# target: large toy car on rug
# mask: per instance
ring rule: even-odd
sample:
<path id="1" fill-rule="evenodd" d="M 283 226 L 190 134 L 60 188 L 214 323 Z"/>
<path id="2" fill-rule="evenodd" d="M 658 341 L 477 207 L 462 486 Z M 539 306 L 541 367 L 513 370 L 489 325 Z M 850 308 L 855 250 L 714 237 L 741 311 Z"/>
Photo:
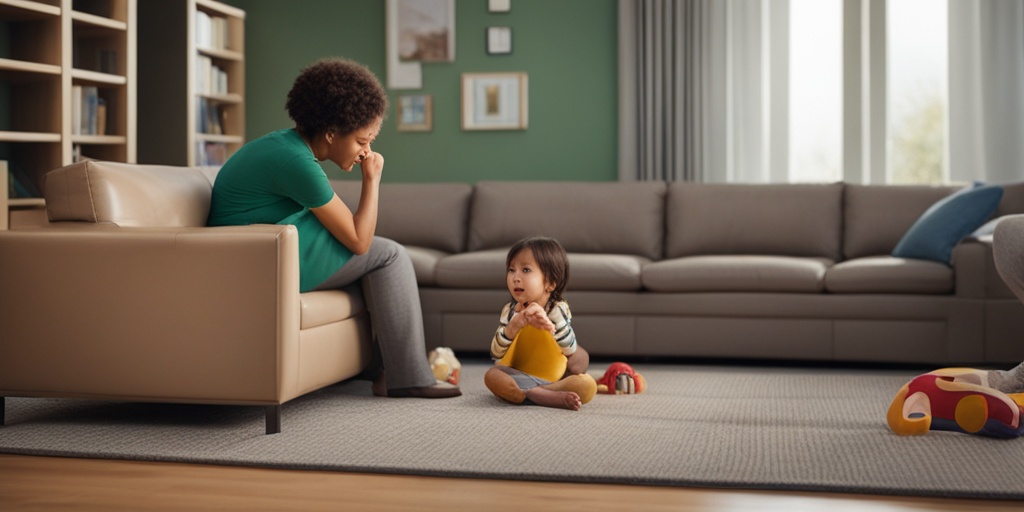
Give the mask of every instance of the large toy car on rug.
<path id="1" fill-rule="evenodd" d="M 1024 393 L 1006 394 L 987 386 L 987 371 L 968 368 L 944 368 L 915 377 L 898 391 L 888 410 L 887 419 L 890 429 L 901 435 L 913 435 L 924 434 L 931 430 L 952 431 L 1001 438 L 1012 438 L 1024 435 L 1024 427 L 1021 422 Z"/>

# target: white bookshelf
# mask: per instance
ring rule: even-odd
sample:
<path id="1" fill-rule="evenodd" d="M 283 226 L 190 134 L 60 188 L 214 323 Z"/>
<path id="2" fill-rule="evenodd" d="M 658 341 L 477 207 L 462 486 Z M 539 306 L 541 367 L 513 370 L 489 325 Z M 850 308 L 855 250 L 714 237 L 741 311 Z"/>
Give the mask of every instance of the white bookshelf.
<path id="1" fill-rule="evenodd" d="M 245 11 L 214 0 L 185 0 L 178 2 L 145 2 L 140 5 L 140 46 L 142 77 L 140 103 L 140 163 L 196 166 L 215 165 L 239 149 L 245 142 L 245 61 L 244 37 Z M 206 157 L 208 149 L 220 156 L 212 162 Z"/>

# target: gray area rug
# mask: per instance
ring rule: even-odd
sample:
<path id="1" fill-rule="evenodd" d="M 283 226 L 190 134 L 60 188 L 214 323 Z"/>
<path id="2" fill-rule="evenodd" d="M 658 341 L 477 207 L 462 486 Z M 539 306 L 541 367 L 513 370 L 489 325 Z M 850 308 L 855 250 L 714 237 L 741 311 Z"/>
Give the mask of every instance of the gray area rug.
<path id="1" fill-rule="evenodd" d="M 919 372 L 906 370 L 825 369 L 634 364 L 650 383 L 649 392 L 630 396 L 599 395 L 579 412 L 506 404 L 491 396 L 481 382 L 487 361 L 466 362 L 462 376 L 464 397 L 446 400 L 382 399 L 371 396 L 369 382 L 351 380 L 284 404 L 281 434 L 265 436 L 262 407 L 124 403 L 52 399 L 7 398 L 7 426 L 0 427 L 0 452 L 4 453 L 384 473 L 529 480 L 816 491 L 925 496 L 1024 499 L 1024 440 L 1002 440 L 939 431 L 915 438 L 892 435 L 884 420 L 888 404 L 901 385 Z M 603 371 L 607 364 L 594 364 L 592 370 Z"/>

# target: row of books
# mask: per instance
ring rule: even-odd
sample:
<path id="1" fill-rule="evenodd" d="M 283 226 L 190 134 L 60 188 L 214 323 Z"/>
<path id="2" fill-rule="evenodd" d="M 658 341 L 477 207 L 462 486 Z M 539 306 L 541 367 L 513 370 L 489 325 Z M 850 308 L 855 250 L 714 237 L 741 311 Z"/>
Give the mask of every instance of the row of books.
<path id="1" fill-rule="evenodd" d="M 196 128 L 199 133 L 221 135 L 225 133 L 224 127 L 227 113 L 223 106 L 215 102 L 200 98 L 198 100 L 197 124 Z"/>
<path id="2" fill-rule="evenodd" d="M 196 162 L 198 166 L 209 167 L 220 167 L 226 162 L 228 150 L 226 144 L 215 142 L 198 142 L 196 150 Z"/>
<path id="3" fill-rule="evenodd" d="M 39 177 L 34 177 L 22 167 L 15 162 L 8 160 L 8 198 L 19 198 L 42 197 L 36 182 Z"/>
<path id="4" fill-rule="evenodd" d="M 229 45 L 229 35 L 228 20 L 223 17 L 212 16 L 203 11 L 196 11 L 195 35 L 197 47 L 201 48 L 221 50 L 228 49 Z"/>
<path id="5" fill-rule="evenodd" d="M 72 133 L 76 135 L 106 135 L 106 114 L 107 108 L 105 99 L 100 97 L 98 87 L 94 86 L 72 85 Z"/>
<path id="6" fill-rule="evenodd" d="M 195 59 L 196 67 L 196 88 L 199 93 L 208 95 L 219 94 L 223 95 L 228 93 L 228 75 L 226 71 L 213 63 L 213 61 L 210 57 L 199 55 Z"/>

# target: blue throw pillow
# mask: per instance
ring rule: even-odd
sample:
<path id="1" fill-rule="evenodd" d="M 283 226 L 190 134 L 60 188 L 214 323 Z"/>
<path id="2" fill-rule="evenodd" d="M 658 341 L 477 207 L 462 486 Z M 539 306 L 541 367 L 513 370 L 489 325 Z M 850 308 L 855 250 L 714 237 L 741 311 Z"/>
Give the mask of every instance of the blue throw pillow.
<path id="1" fill-rule="evenodd" d="M 1003 187 L 996 185 L 983 185 L 960 190 L 940 200 L 927 209 L 905 234 L 893 250 L 892 256 L 896 257 L 932 260 L 951 265 L 953 248 L 965 237 L 982 225 L 996 210 L 1003 196 Z"/>

